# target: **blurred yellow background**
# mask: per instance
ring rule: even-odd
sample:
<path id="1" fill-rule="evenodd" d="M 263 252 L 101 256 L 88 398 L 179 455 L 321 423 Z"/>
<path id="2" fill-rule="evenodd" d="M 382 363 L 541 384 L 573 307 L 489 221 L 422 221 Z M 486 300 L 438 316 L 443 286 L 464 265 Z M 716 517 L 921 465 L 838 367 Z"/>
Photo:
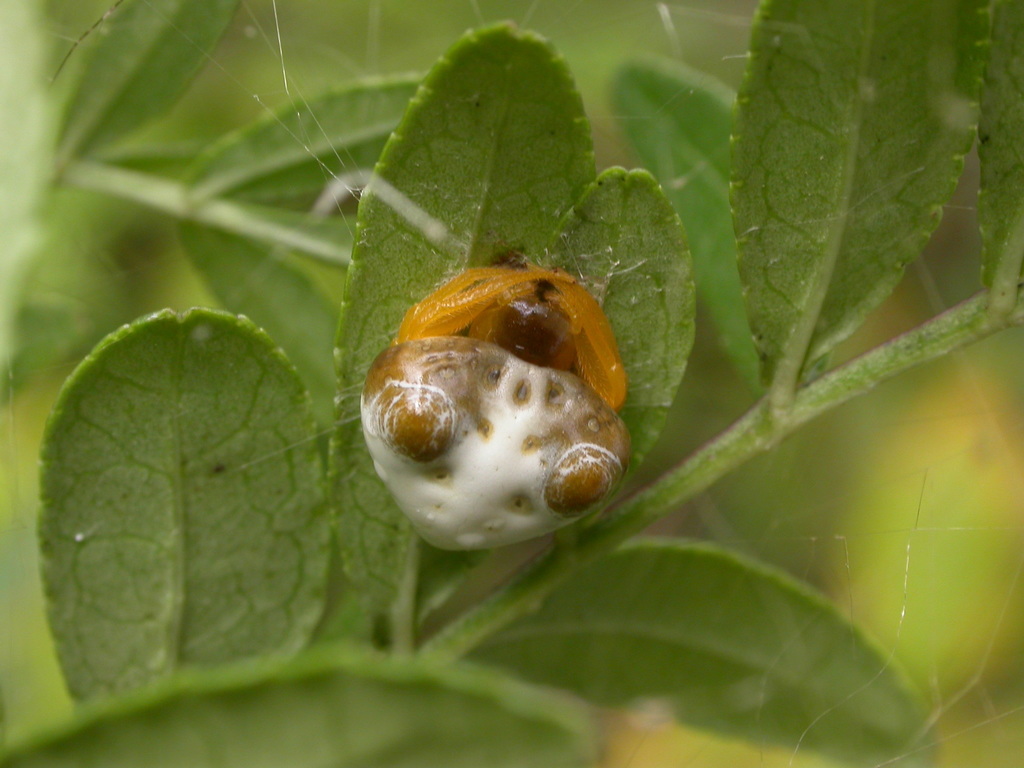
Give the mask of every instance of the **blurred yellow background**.
<path id="1" fill-rule="evenodd" d="M 1020 582 L 1024 549 L 1024 332 L 1014 329 L 903 377 L 813 423 L 772 453 L 751 463 L 660 524 L 660 531 L 709 539 L 766 560 L 821 589 L 901 663 L 931 700 L 943 767 L 1018 768 L 1024 755 L 1024 597 Z M 635 164 L 610 111 L 608 87 L 616 67 L 638 54 L 657 53 L 683 61 L 736 87 L 742 76 L 753 1 L 695 0 L 672 5 L 645 0 L 403 1 L 245 0 L 233 27 L 187 95 L 170 116 L 147 130 L 140 140 L 186 145 L 207 141 L 282 104 L 367 75 L 425 70 L 466 28 L 510 18 L 547 36 L 567 58 L 593 123 L 598 165 Z M 172 222 L 142 208 L 80 192 L 60 191 L 48 211 L 47 237 L 30 284 L 34 295 L 67 307 L 75 338 L 64 358 L 34 370 L 0 416 L 0 683 L 12 738 L 60 718 L 69 711 L 44 619 L 34 539 L 38 447 L 44 421 L 61 382 L 90 345 L 122 323 L 155 309 L 213 303 L 181 255 Z M 924 257 L 893 296 L 840 351 L 840 359 L 870 348 L 975 292 L 979 288 L 978 240 L 974 218 L 977 166 L 971 158 L 965 177 Z M 654 707 L 604 720 L 609 738 L 601 763 L 605 768 L 820 766 L 826 763 L 809 753 L 740 745 L 672 725 Z M 752 401 L 704 325 L 665 436 L 640 477 L 650 479 L 738 417 Z M 108 9 L 110 1 L 51 0 L 46 13 L 55 69 L 74 41 Z M 55 98 L 75 74 L 75 55 L 53 87 Z"/>

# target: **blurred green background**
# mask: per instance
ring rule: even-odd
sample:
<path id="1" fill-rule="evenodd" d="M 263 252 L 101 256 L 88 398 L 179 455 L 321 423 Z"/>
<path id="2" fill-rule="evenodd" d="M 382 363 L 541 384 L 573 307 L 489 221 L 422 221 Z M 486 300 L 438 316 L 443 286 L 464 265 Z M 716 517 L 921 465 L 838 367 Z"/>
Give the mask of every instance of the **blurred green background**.
<path id="1" fill-rule="evenodd" d="M 743 468 L 658 525 L 659 532 L 710 539 L 775 564 L 821 589 L 901 663 L 931 700 L 944 766 L 1019 767 L 1024 753 L 1024 514 L 1024 332 L 1015 329 L 892 382 L 808 426 L 775 451 Z M 640 54 L 661 54 L 717 76 L 735 89 L 742 76 L 753 0 L 691 0 L 679 5 L 636 0 L 535 0 L 522 2 L 373 0 L 247 0 L 198 80 L 170 116 L 145 131 L 138 143 L 159 143 L 184 154 L 275 107 L 364 76 L 424 70 L 467 28 L 508 18 L 546 35 L 567 58 L 593 123 L 599 167 L 634 163 L 609 106 L 609 80 L 621 64 Z M 91 345 L 122 323 L 153 310 L 214 303 L 182 256 L 172 221 L 137 206 L 67 189 L 55 194 L 46 212 L 45 239 L 29 281 L 32 342 L 18 361 L 16 393 L 0 414 L 0 677 L 10 736 L 18 737 L 69 712 L 43 615 L 34 536 L 38 447 L 44 421 L 61 382 Z M 976 161 L 970 157 L 963 180 L 922 260 L 911 268 L 898 291 L 841 350 L 840 358 L 856 354 L 916 324 L 979 289 L 978 242 L 975 223 Z M 739 745 L 671 725 L 655 702 L 627 714 L 608 714 L 605 768 L 823 765 L 813 754 Z M 662 443 L 638 478 L 649 479 L 729 424 L 751 404 L 750 394 L 722 356 L 705 321 Z M 52 43 L 53 72 L 78 38 L 111 7 L 109 1 L 55 0 L 47 6 L 45 27 Z M 76 77 L 75 52 L 51 88 L 56 99 Z"/>

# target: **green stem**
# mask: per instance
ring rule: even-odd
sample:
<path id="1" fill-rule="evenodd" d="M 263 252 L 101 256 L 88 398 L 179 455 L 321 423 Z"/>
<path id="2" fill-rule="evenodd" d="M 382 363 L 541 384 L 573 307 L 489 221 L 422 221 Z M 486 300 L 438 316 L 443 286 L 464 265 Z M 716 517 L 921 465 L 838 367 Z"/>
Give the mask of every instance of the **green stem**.
<path id="1" fill-rule="evenodd" d="M 76 161 L 64 170 L 60 181 L 79 188 L 101 192 L 147 206 L 180 219 L 193 221 L 269 244 L 297 250 L 335 266 L 347 264 L 350 257 L 350 246 L 316 230 L 306 215 L 216 198 L 195 198 L 186 184 L 173 180 L 120 167 L 89 161 Z"/>
<path id="2" fill-rule="evenodd" d="M 997 322 L 1008 316 L 1014 309 L 1024 261 L 1024 208 L 1018 212 L 1007 237 L 999 251 L 996 268 L 991 283 L 988 311 L 990 318 Z"/>
<path id="3" fill-rule="evenodd" d="M 418 581 L 420 562 L 420 541 L 418 535 L 410 531 L 408 544 L 406 550 L 405 564 L 395 600 L 391 608 L 391 640 L 392 650 L 397 654 L 410 654 L 415 650 L 416 640 L 416 622 Z"/>
<path id="4" fill-rule="evenodd" d="M 994 321 L 987 313 L 988 294 L 981 293 L 909 332 L 845 364 L 799 390 L 783 419 L 773 414 L 770 399 L 765 397 L 728 429 L 661 476 L 657 481 L 617 503 L 606 518 L 580 533 L 576 548 L 555 547 L 532 564 L 509 587 L 489 598 L 449 625 L 423 646 L 423 652 L 443 658 L 453 658 L 465 654 L 480 641 L 513 620 L 534 611 L 547 594 L 580 565 L 609 552 L 634 535 L 713 484 L 718 479 L 756 455 L 771 448 L 803 424 L 905 370 L 937 358 L 1012 324 L 1024 324 L 1024 307 L 1018 299 L 1015 311 L 1002 321 Z"/>

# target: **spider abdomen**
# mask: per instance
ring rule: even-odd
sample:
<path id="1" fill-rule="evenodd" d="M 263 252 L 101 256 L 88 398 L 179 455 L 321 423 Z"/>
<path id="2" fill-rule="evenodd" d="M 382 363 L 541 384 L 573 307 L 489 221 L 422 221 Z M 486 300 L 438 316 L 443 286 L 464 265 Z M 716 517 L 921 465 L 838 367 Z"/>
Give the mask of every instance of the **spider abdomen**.
<path id="1" fill-rule="evenodd" d="M 376 469 L 413 525 L 428 542 L 446 549 L 471 549 L 498 546 L 542 535 L 575 520 L 608 496 L 620 480 L 629 461 L 630 440 L 625 425 L 603 399 L 574 374 L 528 363 L 494 344 L 467 337 L 434 337 L 402 343 L 383 351 L 371 368 L 362 397 L 363 430 Z"/>

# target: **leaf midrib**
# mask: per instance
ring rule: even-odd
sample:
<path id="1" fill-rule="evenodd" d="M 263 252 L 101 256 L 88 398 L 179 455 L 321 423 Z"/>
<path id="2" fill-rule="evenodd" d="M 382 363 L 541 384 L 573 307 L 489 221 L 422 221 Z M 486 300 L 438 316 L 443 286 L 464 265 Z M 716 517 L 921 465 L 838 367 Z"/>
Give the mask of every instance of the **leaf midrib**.
<path id="1" fill-rule="evenodd" d="M 552 636 L 568 637 L 575 635 L 583 639 L 591 639 L 595 636 L 603 636 L 614 642 L 630 643 L 640 641 L 660 642 L 694 652 L 709 658 L 717 658 L 758 673 L 769 674 L 773 678 L 781 680 L 795 688 L 814 691 L 814 686 L 808 686 L 807 675 L 786 675 L 778 673 L 777 658 L 784 649 L 780 649 L 768 663 L 744 653 L 740 649 L 730 648 L 728 653 L 722 651 L 722 645 L 709 642 L 699 642 L 697 638 L 690 638 L 683 634 L 656 627 L 632 624 L 627 631 L 618 623 L 587 623 L 583 624 L 545 624 L 541 626 L 516 628 L 504 631 L 495 641 L 486 643 L 482 648 L 510 645 L 515 641 Z M 810 619 L 805 627 L 794 633 L 799 635 L 816 620 Z"/>
<path id="2" fill-rule="evenodd" d="M 470 230 L 470 238 L 467 254 L 473 261 L 480 243 L 480 233 L 482 224 L 492 207 L 493 199 L 491 192 L 495 161 L 498 154 L 497 148 L 503 141 L 506 130 L 510 99 L 508 76 L 506 75 L 501 93 L 500 112 L 495 123 L 497 127 L 493 141 L 488 143 L 488 153 L 484 170 L 481 179 L 481 197 L 482 201 Z"/>
<path id="3" fill-rule="evenodd" d="M 175 591 L 172 597 L 172 611 L 168 628 L 169 644 L 169 669 L 173 670 L 179 666 L 184 645 L 184 618 L 186 594 L 185 566 L 187 555 L 187 506 L 184 499 L 185 489 L 182 448 L 181 380 L 187 335 L 184 324 L 173 314 L 171 319 L 177 326 L 175 353 L 170 384 L 173 408 L 171 422 L 174 466 L 171 475 L 174 491 L 173 514 L 176 531 L 174 552 L 172 585 Z"/>
<path id="4" fill-rule="evenodd" d="M 816 327 L 844 244 L 857 172 L 857 165 L 865 103 L 863 97 L 862 84 L 871 64 L 871 55 L 874 41 L 876 0 L 864 0 L 864 32 L 860 40 L 860 52 L 854 85 L 854 93 L 847 110 L 848 119 L 844 123 L 850 127 L 843 164 L 841 186 L 836 205 L 837 213 L 829 229 L 819 268 L 815 273 L 813 286 L 786 344 L 778 365 L 769 396 L 776 413 L 787 411 L 791 406 L 803 371 Z"/>
<path id="5" fill-rule="evenodd" d="M 827 677 L 811 676 L 782 667 L 777 663 L 787 648 L 781 646 L 767 662 L 753 661 L 735 648 L 730 648 L 731 653 L 722 653 L 720 645 L 688 641 L 676 633 L 660 631 L 655 627 L 643 626 L 639 632 L 635 625 L 626 633 L 618 623 L 580 625 L 546 625 L 542 627 L 520 628 L 503 632 L 498 641 L 537 638 L 554 635 L 565 637 L 579 636 L 581 641 L 592 642 L 595 635 L 605 636 L 612 642 L 630 643 L 647 641 L 676 646 L 706 658 L 722 660 L 750 671 L 751 675 L 761 675 L 807 695 L 816 697 L 834 707 L 866 689 L 866 683 L 858 681 L 852 689 L 839 696 L 832 695 L 834 688 Z M 875 682 L 889 665 L 887 661 L 880 660 L 879 669 L 868 677 L 868 682 Z M 892 732 L 885 720 L 877 720 L 875 731 L 882 734 Z M 811 618 L 795 634 L 800 635 L 819 619 Z M 487 644 L 492 647 L 505 644 L 503 641 Z M 887 686 L 892 690 L 900 691 L 899 686 Z"/>

